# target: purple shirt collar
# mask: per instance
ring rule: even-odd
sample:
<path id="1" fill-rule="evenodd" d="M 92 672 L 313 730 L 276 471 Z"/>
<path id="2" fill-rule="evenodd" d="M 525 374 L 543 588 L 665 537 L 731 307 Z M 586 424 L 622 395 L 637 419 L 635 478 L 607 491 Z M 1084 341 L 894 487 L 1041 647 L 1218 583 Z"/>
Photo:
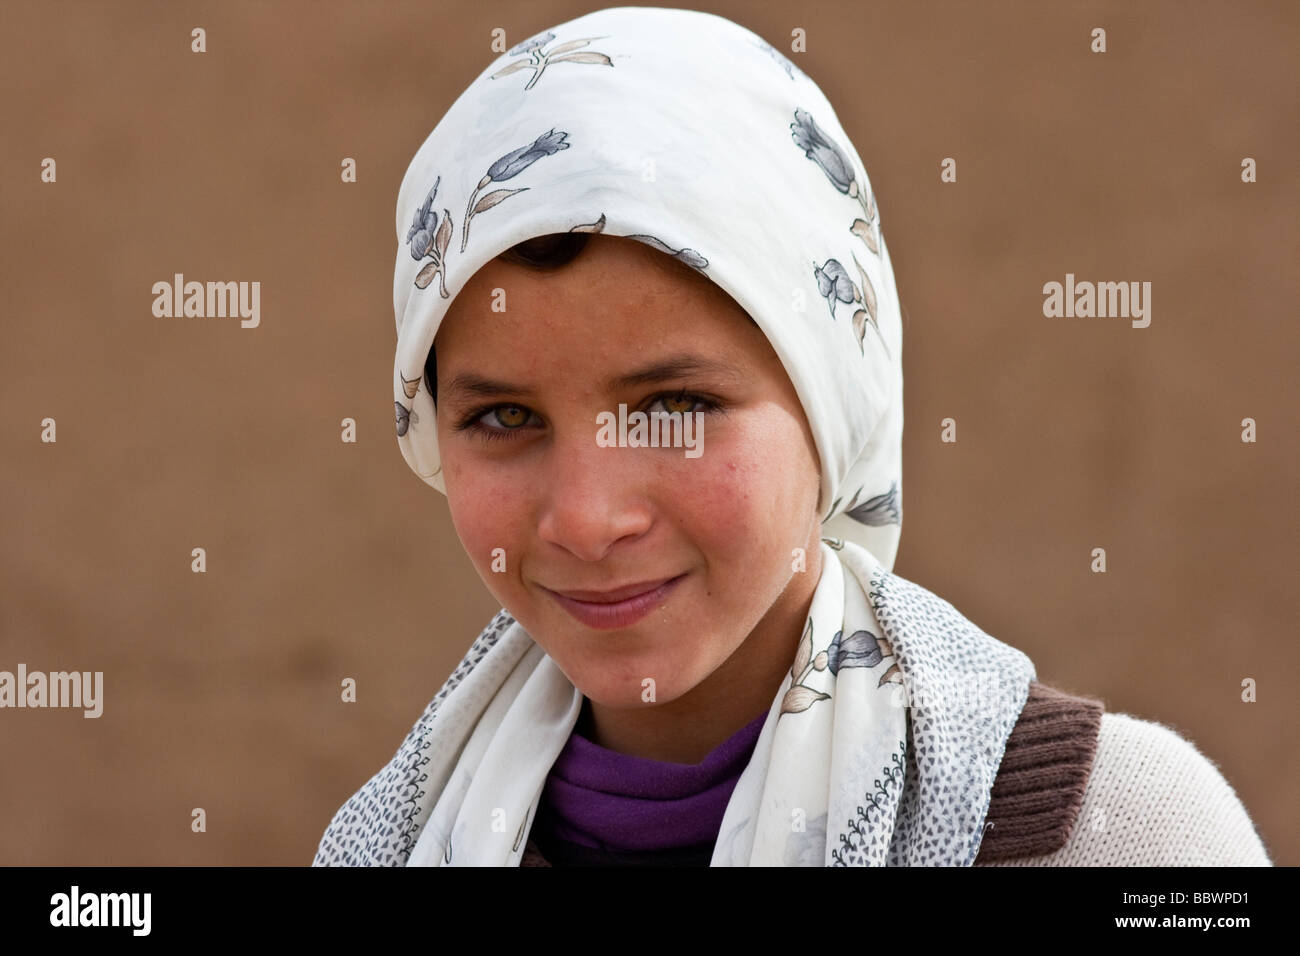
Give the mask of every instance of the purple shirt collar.
<path id="1" fill-rule="evenodd" d="M 601 746 L 574 730 L 550 770 L 533 830 L 540 842 L 559 840 L 616 853 L 712 847 L 736 783 L 748 763 L 768 714 L 766 710 L 694 765 L 674 763 L 621 754 Z"/>

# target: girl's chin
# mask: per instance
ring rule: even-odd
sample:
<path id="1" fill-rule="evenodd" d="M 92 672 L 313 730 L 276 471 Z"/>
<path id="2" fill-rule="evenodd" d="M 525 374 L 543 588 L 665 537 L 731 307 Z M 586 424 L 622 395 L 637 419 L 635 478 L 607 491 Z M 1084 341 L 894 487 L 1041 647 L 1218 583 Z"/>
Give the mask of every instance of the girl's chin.
<path id="1" fill-rule="evenodd" d="M 587 686 L 574 682 L 581 692 L 594 703 L 611 710 L 630 711 L 638 711 L 658 705 L 670 703 L 685 694 L 691 688 L 684 686 L 658 684 L 643 688 L 639 681 L 623 685 L 615 685 L 604 679 L 598 679 L 593 682 L 587 682 Z"/>
<path id="2" fill-rule="evenodd" d="M 616 655 L 604 655 L 574 651 L 570 659 L 574 666 L 567 666 L 563 659 L 551 655 L 569 679 L 586 697 L 603 706 L 619 709 L 666 703 L 688 692 L 699 681 L 691 682 L 691 675 L 699 669 L 696 661 L 677 661 L 659 654 L 632 660 Z"/>

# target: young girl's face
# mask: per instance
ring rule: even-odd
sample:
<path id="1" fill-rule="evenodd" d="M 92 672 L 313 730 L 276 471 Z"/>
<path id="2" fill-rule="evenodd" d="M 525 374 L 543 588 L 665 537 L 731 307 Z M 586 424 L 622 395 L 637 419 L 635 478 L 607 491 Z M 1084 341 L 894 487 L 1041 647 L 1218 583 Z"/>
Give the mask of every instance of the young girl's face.
<path id="1" fill-rule="evenodd" d="M 574 262 L 546 274 L 498 260 L 483 266 L 454 301 L 436 337 L 438 438 L 447 497 L 456 532 L 486 586 L 589 699 L 608 707 L 645 706 L 649 678 L 657 703 L 671 702 L 700 684 L 762 628 L 791 626 L 791 609 L 806 605 L 819 570 L 818 459 L 806 417 L 786 373 L 763 333 L 725 292 L 690 268 L 636 240 L 595 235 Z M 692 458 L 684 447 L 602 447 L 597 415 L 618 412 L 620 403 L 632 411 L 702 412 L 702 453 Z M 640 602 L 609 603 L 619 595 L 573 593 L 647 590 L 666 580 L 671 584 Z M 762 641 L 795 652 L 801 620 L 787 639 Z M 808 571 L 796 571 L 796 549 L 804 549 Z"/>

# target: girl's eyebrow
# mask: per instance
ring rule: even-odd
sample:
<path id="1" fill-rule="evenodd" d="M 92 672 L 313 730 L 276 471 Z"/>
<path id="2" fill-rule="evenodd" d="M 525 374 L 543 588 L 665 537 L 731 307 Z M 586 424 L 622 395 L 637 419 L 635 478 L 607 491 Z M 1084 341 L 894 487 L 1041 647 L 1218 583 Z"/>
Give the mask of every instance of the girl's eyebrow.
<path id="1" fill-rule="evenodd" d="M 744 377 L 739 369 L 727 362 L 686 353 L 668 357 L 636 371 L 607 380 L 606 390 L 611 392 L 628 388 L 686 376 L 691 374 L 708 373 L 719 375 L 739 381 Z"/>
<path id="2" fill-rule="evenodd" d="M 505 382 L 490 379 L 473 373 L 465 372 L 454 376 L 447 386 L 448 398 L 453 401 L 461 397 L 484 396 L 484 397 L 501 395 L 523 397 L 530 397 L 534 394 L 532 389 L 519 387 Z"/>
<path id="3" fill-rule="evenodd" d="M 613 392 L 623 389 L 679 378 L 692 374 L 707 373 L 723 376 L 737 382 L 742 381 L 744 377 L 740 369 L 724 361 L 691 354 L 678 354 L 662 359 L 640 369 L 607 379 L 606 391 Z M 453 377 L 447 386 L 448 398 L 454 399 L 459 396 L 509 396 L 527 398 L 534 396 L 535 391 L 531 388 L 491 379 L 469 372 L 464 372 Z"/>

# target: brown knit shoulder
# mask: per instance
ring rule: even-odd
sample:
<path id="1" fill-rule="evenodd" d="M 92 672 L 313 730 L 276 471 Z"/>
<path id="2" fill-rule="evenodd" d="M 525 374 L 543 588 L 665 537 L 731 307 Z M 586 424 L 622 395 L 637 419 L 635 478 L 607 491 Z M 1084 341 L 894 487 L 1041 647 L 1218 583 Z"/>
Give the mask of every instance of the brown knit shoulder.
<path id="1" fill-rule="evenodd" d="M 1036 681 L 1030 684 L 1028 698 L 1008 741 L 991 794 L 983 840 L 974 865 L 1053 853 L 1064 846 L 1073 832 L 1095 757 L 1104 704 L 1100 699 L 1074 695 Z"/>

